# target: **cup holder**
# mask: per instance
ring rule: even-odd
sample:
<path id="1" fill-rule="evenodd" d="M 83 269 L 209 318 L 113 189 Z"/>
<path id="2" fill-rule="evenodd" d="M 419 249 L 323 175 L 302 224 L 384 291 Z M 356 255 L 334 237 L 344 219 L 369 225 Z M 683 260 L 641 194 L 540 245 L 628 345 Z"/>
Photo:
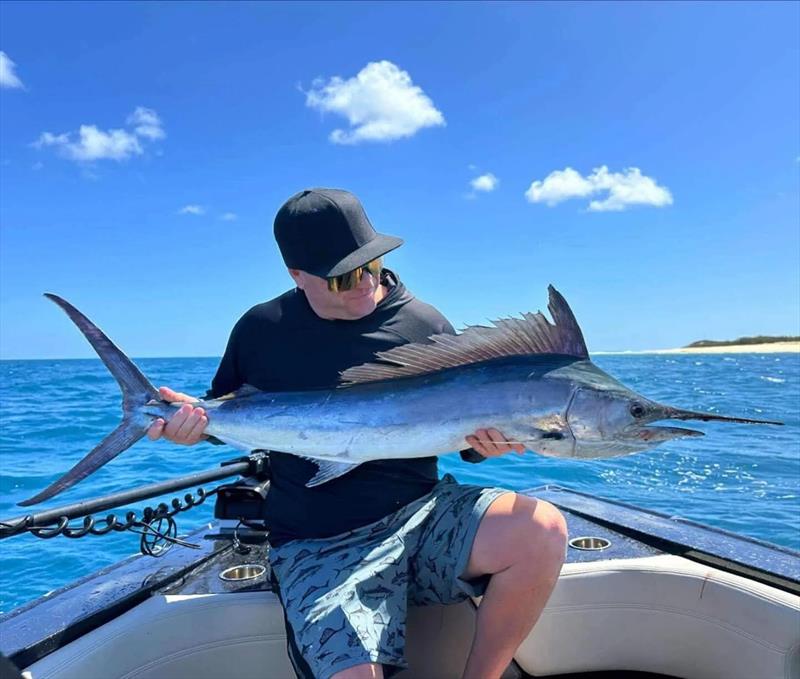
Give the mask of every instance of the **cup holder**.
<path id="1" fill-rule="evenodd" d="M 265 573 L 266 567 L 262 565 L 252 564 L 243 564 L 228 568 L 219 573 L 219 578 L 225 581 L 236 581 L 236 582 L 258 578 Z"/>
<path id="2" fill-rule="evenodd" d="M 583 537 L 579 537 L 569 540 L 569 546 L 575 549 L 587 551 L 599 551 L 604 550 L 611 546 L 610 540 L 600 537 L 585 536 Z"/>

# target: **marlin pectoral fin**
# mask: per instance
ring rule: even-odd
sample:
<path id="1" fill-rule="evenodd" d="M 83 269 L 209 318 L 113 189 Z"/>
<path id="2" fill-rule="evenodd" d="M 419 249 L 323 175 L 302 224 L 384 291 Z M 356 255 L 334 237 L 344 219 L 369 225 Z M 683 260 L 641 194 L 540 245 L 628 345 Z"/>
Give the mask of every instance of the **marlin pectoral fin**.
<path id="1" fill-rule="evenodd" d="M 341 476 L 358 466 L 361 463 L 351 463 L 311 460 L 317 464 L 319 468 L 315 476 L 306 483 L 306 487 L 310 488 L 315 487 Z"/>

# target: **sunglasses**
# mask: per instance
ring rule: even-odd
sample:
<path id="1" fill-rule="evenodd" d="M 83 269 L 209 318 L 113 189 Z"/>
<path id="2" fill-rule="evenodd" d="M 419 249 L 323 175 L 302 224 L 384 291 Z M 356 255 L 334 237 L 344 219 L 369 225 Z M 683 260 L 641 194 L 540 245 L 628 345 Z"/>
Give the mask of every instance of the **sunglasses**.
<path id="1" fill-rule="evenodd" d="M 364 265 L 346 273 L 338 276 L 327 278 L 328 289 L 333 292 L 342 292 L 356 288 L 360 283 L 365 274 L 369 274 L 378 281 L 382 267 L 382 260 L 379 258 L 369 262 Z"/>

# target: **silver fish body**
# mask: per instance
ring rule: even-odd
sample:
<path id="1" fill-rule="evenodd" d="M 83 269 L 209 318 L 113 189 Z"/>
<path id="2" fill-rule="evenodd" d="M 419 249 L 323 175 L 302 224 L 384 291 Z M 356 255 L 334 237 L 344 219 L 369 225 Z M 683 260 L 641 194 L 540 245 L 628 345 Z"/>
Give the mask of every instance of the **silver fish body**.
<path id="1" fill-rule="evenodd" d="M 567 407 L 577 386 L 568 368 L 577 361 L 573 357 L 523 356 L 448 369 L 437 373 L 326 390 L 275 393 L 259 392 L 226 400 L 202 401 L 196 404 L 206 409 L 209 421 L 205 432 L 245 450 L 261 449 L 282 451 L 315 459 L 359 464 L 374 459 L 423 457 L 450 453 L 469 447 L 464 438 L 487 426 L 497 427 L 510 439 L 543 454 L 572 456 L 576 450 L 567 421 Z M 161 404 L 143 408 L 144 415 L 169 417 L 170 411 Z"/>
<path id="2" fill-rule="evenodd" d="M 353 465 L 376 459 L 407 458 L 446 454 L 466 448 L 465 437 L 489 425 L 500 430 L 510 442 L 523 444 L 527 449 L 543 455 L 572 458 L 609 457 L 643 451 L 676 437 L 704 435 L 699 431 L 676 427 L 648 426 L 650 422 L 684 414 L 696 419 L 746 420 L 680 410 L 657 404 L 629 389 L 588 360 L 562 355 L 528 355 L 493 360 L 451 368 L 435 373 L 324 390 L 277 393 L 254 392 L 228 400 L 200 402 L 210 418 L 206 432 L 242 449 L 278 450 L 314 459 Z M 150 415 L 166 416 L 163 409 Z"/>

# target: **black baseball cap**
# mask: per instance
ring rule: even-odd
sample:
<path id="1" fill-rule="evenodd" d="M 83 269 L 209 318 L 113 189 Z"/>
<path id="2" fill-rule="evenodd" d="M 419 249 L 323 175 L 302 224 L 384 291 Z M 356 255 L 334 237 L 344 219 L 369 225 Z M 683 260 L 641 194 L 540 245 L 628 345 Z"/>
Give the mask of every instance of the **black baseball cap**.
<path id="1" fill-rule="evenodd" d="M 320 277 L 328 278 L 344 274 L 366 264 L 403 244 L 403 239 L 376 232 L 369 220 L 358 198 L 349 192 L 337 189 L 317 188 L 304 190 L 289 198 L 279 210 L 274 221 L 274 235 L 287 268 L 299 269 Z"/>

